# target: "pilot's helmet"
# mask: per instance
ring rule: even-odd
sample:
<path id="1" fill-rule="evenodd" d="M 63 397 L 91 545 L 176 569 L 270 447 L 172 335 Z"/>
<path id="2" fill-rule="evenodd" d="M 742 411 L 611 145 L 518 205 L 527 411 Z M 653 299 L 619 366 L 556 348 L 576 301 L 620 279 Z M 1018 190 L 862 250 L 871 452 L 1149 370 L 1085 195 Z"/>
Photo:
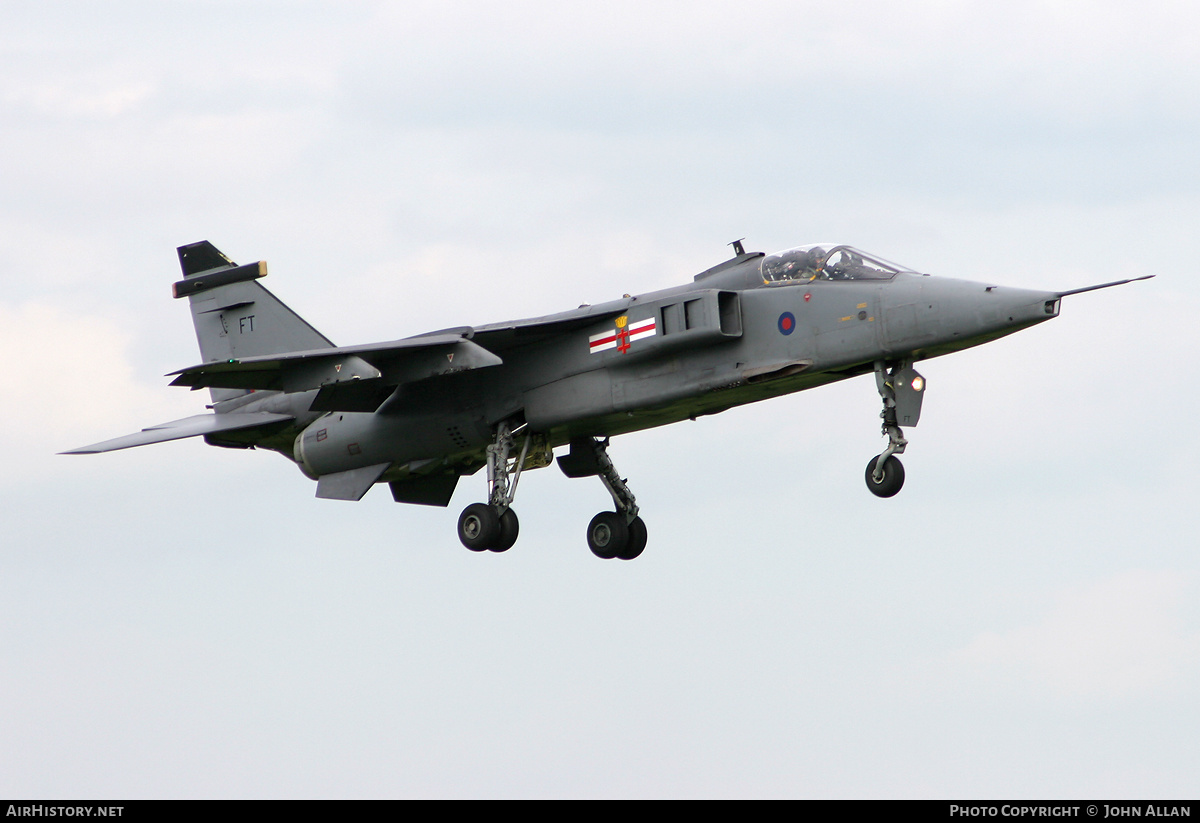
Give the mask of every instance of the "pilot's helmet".
<path id="1" fill-rule="evenodd" d="M 819 271 L 825 261 L 827 253 L 822 247 L 813 247 L 808 252 L 808 267 Z"/>

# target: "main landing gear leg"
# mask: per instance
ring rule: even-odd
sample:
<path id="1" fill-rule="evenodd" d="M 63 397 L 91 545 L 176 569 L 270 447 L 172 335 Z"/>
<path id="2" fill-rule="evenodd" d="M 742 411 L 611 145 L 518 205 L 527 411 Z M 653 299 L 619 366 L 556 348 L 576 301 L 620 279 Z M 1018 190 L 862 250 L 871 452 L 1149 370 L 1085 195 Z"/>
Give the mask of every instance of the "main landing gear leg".
<path id="1" fill-rule="evenodd" d="M 882 421 L 882 433 L 889 438 L 887 449 L 868 463 L 865 473 L 866 485 L 871 492 L 880 497 L 891 497 L 898 493 L 903 485 L 905 477 L 903 465 L 895 455 L 903 454 L 908 443 L 901 429 L 901 425 L 915 426 L 919 418 L 925 383 L 924 378 L 913 369 L 911 362 L 904 362 L 888 370 L 885 361 L 877 361 L 875 365 L 875 375 L 878 390 L 883 402 Z"/>
<path id="2" fill-rule="evenodd" d="M 513 468 L 509 466 L 510 455 L 516 446 L 511 423 L 505 421 L 498 425 L 494 442 L 487 447 L 487 469 L 489 488 L 489 503 L 470 504 L 460 515 L 458 526 L 459 537 L 464 546 L 473 551 L 505 552 L 512 547 L 519 534 L 519 522 L 511 505 L 530 445 L 531 435 L 525 434 L 520 455 Z"/>
<path id="3" fill-rule="evenodd" d="M 614 500 L 615 511 L 598 513 L 588 525 L 587 538 L 589 547 L 594 554 L 603 559 L 617 558 L 631 560 L 639 556 L 645 548 L 647 537 L 646 526 L 638 514 L 639 510 L 634 495 L 620 476 L 607 453 L 608 439 L 583 438 L 571 441 L 570 455 L 559 458 L 560 469 L 569 477 L 598 475 Z"/>

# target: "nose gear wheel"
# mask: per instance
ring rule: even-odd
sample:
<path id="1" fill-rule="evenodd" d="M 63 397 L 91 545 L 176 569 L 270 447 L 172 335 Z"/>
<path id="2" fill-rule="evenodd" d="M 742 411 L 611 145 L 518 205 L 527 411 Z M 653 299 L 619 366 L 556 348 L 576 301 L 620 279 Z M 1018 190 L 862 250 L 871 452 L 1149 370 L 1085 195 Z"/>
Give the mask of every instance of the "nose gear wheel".
<path id="1" fill-rule="evenodd" d="M 883 454 L 871 459 L 867 465 L 865 473 L 865 479 L 868 489 L 877 496 L 883 498 L 891 497 L 898 493 L 903 485 L 905 475 L 903 466 L 899 459 L 893 456 L 888 456 L 885 461 Z M 877 465 L 883 463 L 882 472 L 878 472 Z M 880 479 L 875 479 L 878 474 Z"/>

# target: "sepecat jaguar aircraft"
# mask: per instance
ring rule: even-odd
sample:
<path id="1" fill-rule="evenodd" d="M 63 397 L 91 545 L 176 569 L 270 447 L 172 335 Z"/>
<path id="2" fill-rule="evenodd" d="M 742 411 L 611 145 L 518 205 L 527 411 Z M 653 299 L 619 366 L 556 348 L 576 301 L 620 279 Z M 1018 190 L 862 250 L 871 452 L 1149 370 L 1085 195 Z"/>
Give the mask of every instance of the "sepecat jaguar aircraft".
<path id="1" fill-rule="evenodd" d="M 338 348 L 256 281 L 267 274 L 265 262 L 239 266 L 206 241 L 178 248 L 184 278 L 173 285 L 175 298 L 188 298 L 203 363 L 172 373 L 174 385 L 211 390 L 211 411 L 65 453 L 90 454 L 196 436 L 215 446 L 280 451 L 316 482 L 316 497 L 358 501 L 377 483 L 386 482 L 397 502 L 447 507 L 460 477 L 487 467 L 488 501 L 467 506 L 458 520 L 459 539 L 469 550 L 506 552 L 518 537 L 518 522 L 512 503 L 522 471 L 550 465 L 556 448 L 567 448 L 556 462 L 567 477 L 598 476 L 614 499 L 614 510 L 597 513 L 586 530 L 589 547 L 600 558 L 635 559 L 646 546 L 647 531 L 634 496 L 606 453 L 609 437 L 667 424 L 873 372 L 882 403 L 882 428 L 889 444 L 865 466 L 865 485 L 879 498 L 897 494 L 905 479 L 898 456 L 908 444 L 902 429 L 918 425 L 926 384 L 914 363 L 987 342 L 1058 316 L 1062 297 L 1148 278 L 1140 277 L 1066 291 L 1028 290 L 921 274 L 844 244 L 813 244 L 766 255 L 733 242 L 735 256 L 695 276 L 693 283 L 532 319 L 440 330 L 388 342 Z"/>

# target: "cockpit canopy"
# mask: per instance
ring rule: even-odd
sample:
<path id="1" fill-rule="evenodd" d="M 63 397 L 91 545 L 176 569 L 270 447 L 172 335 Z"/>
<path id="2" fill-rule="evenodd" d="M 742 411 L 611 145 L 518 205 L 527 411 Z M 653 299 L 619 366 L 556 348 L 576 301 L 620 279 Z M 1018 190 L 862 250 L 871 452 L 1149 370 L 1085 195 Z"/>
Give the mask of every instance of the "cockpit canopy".
<path id="1" fill-rule="evenodd" d="M 824 280 L 887 280 L 902 272 L 912 272 L 912 270 L 865 253 L 848 245 L 826 244 L 811 244 L 790 249 L 770 255 L 762 261 L 762 275 L 765 282 L 778 282 Z"/>

